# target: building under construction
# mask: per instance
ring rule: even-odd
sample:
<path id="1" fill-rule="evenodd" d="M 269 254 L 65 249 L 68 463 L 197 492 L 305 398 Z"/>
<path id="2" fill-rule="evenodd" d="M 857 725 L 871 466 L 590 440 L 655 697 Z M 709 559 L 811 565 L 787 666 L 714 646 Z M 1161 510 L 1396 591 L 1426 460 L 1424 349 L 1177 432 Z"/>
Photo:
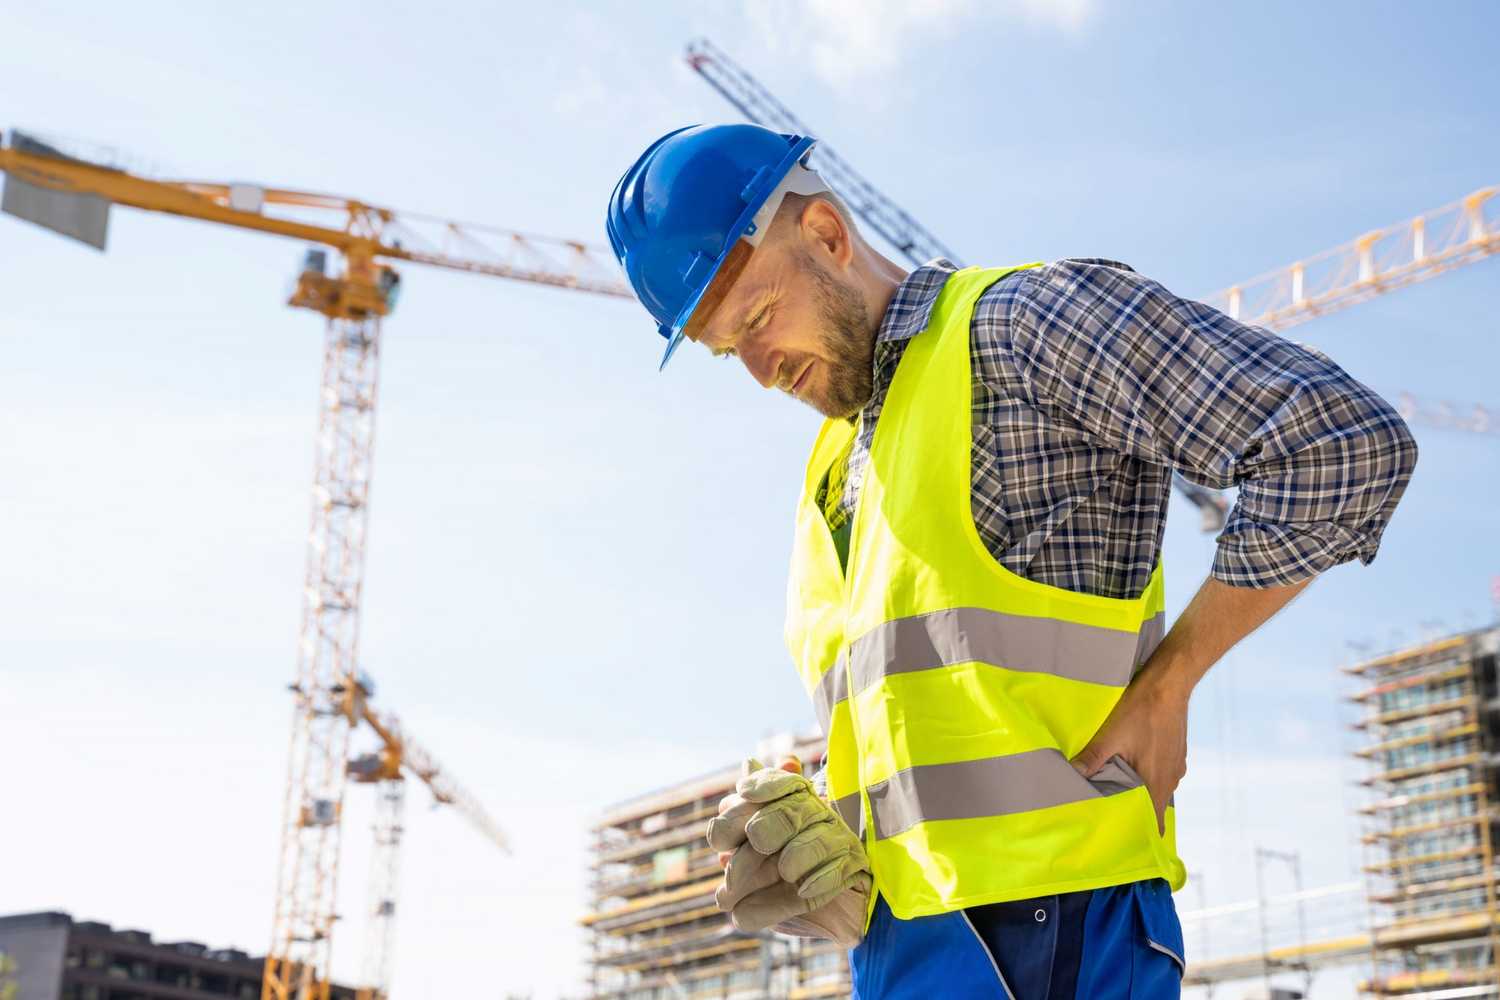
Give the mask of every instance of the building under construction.
<path id="1" fill-rule="evenodd" d="M 1372 800 L 1362 810 L 1367 892 L 1371 908 L 1372 977 L 1362 985 L 1366 995 L 1384 997 L 1492 997 L 1500 995 L 1500 969 L 1496 969 L 1500 928 L 1494 855 L 1500 824 L 1497 772 L 1500 767 L 1500 693 L 1497 689 L 1497 653 L 1500 649 L 1500 628 L 1489 628 L 1421 645 L 1346 668 L 1364 685 L 1353 697 L 1362 714 L 1357 726 L 1367 739 L 1357 753 L 1368 761 Z"/>
<path id="2" fill-rule="evenodd" d="M 589 996 L 602 1000 L 680 1000 L 684 998 L 784 998 L 788 1000 L 849 996 L 849 979 L 845 952 L 832 943 L 738 933 L 711 898 L 722 874 L 704 838 L 708 821 L 740 775 L 736 765 L 612 806 L 593 824 L 590 879 L 591 911 L 581 920 L 590 935 Z M 762 748 L 761 757 L 769 763 L 780 753 L 791 752 L 811 763 L 824 753 L 821 737 L 787 738 Z"/>

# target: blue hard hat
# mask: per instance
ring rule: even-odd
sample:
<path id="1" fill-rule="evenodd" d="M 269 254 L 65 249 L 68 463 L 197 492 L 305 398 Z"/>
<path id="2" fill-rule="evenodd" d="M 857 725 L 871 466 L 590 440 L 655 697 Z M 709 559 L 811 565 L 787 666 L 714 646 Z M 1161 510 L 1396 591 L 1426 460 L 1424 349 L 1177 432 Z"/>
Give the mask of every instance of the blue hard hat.
<path id="1" fill-rule="evenodd" d="M 660 367 L 664 367 L 683 338 L 684 328 L 737 240 L 750 236 L 754 241 L 770 218 L 756 218 L 773 194 L 793 170 L 804 160 L 816 140 L 809 137 L 777 133 L 754 124 L 686 127 L 669 133 L 652 143 L 615 186 L 605 220 L 610 243 L 640 301 L 657 321 L 659 332 L 668 342 Z"/>

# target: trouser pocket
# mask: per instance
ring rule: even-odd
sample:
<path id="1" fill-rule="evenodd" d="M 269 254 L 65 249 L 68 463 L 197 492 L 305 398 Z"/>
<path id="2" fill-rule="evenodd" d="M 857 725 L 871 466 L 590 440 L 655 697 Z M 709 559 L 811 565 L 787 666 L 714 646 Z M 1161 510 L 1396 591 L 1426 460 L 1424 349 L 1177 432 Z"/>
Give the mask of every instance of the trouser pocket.
<path id="1" fill-rule="evenodd" d="M 1170 888 L 1164 880 L 1156 879 L 1094 891 L 1085 919 L 1083 941 L 1076 996 L 1082 1000 L 1179 1000 L 1184 966 L 1181 929 L 1172 902 Z"/>
<path id="2" fill-rule="evenodd" d="M 1172 1000 L 1180 996 L 1182 978 L 1185 972 L 1185 957 L 1181 925 L 1171 897 L 1170 888 L 1164 880 L 1157 879 L 1137 884 L 1133 893 L 1141 944 L 1135 957 L 1130 1000 Z"/>

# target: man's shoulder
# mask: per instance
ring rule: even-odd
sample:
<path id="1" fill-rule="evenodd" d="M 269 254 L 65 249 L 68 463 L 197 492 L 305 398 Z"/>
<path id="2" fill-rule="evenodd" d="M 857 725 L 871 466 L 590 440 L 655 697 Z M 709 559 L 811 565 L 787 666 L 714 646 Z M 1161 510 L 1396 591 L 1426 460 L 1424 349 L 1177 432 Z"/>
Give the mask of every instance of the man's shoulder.
<path id="1" fill-rule="evenodd" d="M 1034 320 L 1041 316 L 1061 317 L 1071 299 L 1093 300 L 1112 294 L 1122 294 L 1139 285 L 1144 279 L 1129 265 L 1113 259 L 1080 257 L 1061 259 L 1015 270 L 994 283 L 980 296 L 973 318 L 976 333 L 994 334 L 1016 322 L 1025 323 L 1028 315 Z"/>
<path id="2" fill-rule="evenodd" d="M 1067 258 L 1045 265 L 1046 268 L 1050 268 L 1083 272 L 1096 270 L 1102 268 L 1131 273 L 1135 273 L 1133 268 L 1126 264 L 1116 260 L 1107 258 L 1085 258 Z"/>
<path id="3" fill-rule="evenodd" d="M 996 285 L 1020 288 L 1053 285 L 1073 281 L 1131 277 L 1139 280 L 1137 272 L 1129 265 L 1113 259 L 1080 257 L 1059 259 L 1017 269 L 1004 277 Z"/>
<path id="4" fill-rule="evenodd" d="M 1033 357 L 1042 343 L 1049 342 L 1060 325 L 1074 330 L 1087 327 L 1086 315 L 1100 302 L 1128 298 L 1143 279 L 1133 268 L 1122 262 L 1107 258 L 1065 258 L 1013 271 L 987 288 L 976 303 L 970 327 L 974 379 L 988 383 L 1003 380 L 1018 363 L 1018 355 Z"/>
<path id="5" fill-rule="evenodd" d="M 1140 281 L 1140 276 L 1129 265 L 1113 259 L 1080 257 L 1060 259 L 1014 270 L 991 285 L 981 297 L 981 301 L 995 302 L 1039 295 L 1045 296 L 1052 295 L 1085 285 L 1127 281 Z"/>

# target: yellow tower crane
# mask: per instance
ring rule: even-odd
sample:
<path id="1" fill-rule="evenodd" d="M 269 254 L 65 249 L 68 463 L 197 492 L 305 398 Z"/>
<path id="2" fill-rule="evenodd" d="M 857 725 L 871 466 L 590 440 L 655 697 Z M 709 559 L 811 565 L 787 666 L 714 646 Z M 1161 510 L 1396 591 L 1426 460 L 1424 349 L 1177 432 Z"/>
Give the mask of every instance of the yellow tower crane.
<path id="1" fill-rule="evenodd" d="M 590 245 L 393 211 L 353 199 L 244 184 L 159 180 L 64 151 L 59 144 L 14 131 L 0 139 L 0 171 L 8 175 L 0 209 L 104 250 L 111 205 L 121 205 L 295 239 L 332 250 L 309 251 L 288 304 L 318 312 L 326 319 L 311 523 L 275 912 L 262 990 L 263 1000 L 328 1000 L 343 808 L 351 731 L 363 718 L 383 737 L 390 767 L 373 780 L 382 785 L 387 843 L 382 848 L 392 878 L 399 837 L 398 779 L 402 765 L 420 775 L 439 794 L 468 809 L 472 800 L 458 796 L 390 718 L 368 713 L 359 677 L 358 638 L 382 320 L 395 306 L 400 277 L 390 262 L 402 261 L 616 297 L 631 297 L 609 252 Z M 384 991 L 388 982 L 388 947 L 374 951 L 384 969 L 365 989 Z"/>

